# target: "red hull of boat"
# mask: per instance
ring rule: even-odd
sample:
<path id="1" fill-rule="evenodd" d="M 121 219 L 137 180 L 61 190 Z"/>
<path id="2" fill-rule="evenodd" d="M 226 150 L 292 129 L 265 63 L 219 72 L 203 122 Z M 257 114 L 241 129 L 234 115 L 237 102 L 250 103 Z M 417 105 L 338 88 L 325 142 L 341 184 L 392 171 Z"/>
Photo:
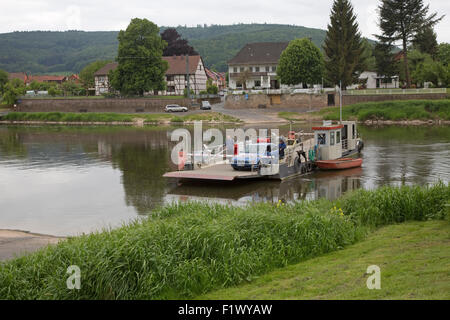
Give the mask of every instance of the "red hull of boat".
<path id="1" fill-rule="evenodd" d="M 332 160 L 325 160 L 317 161 L 315 162 L 317 166 L 319 169 L 328 170 L 334 170 L 347 169 L 351 168 L 360 167 L 362 164 L 362 158 L 356 158 L 358 159 L 350 158 L 340 158 L 342 159 Z"/>

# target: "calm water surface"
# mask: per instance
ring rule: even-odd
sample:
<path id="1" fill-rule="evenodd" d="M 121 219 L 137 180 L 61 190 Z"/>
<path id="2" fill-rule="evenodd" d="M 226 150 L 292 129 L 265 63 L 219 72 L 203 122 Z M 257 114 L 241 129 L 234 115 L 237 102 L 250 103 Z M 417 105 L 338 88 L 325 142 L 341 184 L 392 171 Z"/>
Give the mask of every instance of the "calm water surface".
<path id="1" fill-rule="evenodd" d="M 161 177 L 165 172 L 176 169 L 170 162 L 170 153 L 173 146 L 168 137 L 174 128 L 164 127 L 131 128 L 119 127 L 15 127 L 0 126 L 0 229 L 15 229 L 64 236 L 90 232 L 107 227 L 114 227 L 146 215 L 157 206 L 175 201 L 204 200 L 235 204 L 244 204 L 250 201 L 263 201 L 276 202 L 280 199 L 290 201 L 323 197 L 334 199 L 349 190 L 360 188 L 372 189 L 385 184 L 394 185 L 428 184 L 441 180 L 447 183 L 450 179 L 450 127 L 406 127 L 358 128 L 365 142 L 363 167 L 339 172 L 320 172 L 282 182 L 275 181 L 228 183 L 180 183 Z M 281 126 L 280 131 L 286 133 L 290 128 Z"/>

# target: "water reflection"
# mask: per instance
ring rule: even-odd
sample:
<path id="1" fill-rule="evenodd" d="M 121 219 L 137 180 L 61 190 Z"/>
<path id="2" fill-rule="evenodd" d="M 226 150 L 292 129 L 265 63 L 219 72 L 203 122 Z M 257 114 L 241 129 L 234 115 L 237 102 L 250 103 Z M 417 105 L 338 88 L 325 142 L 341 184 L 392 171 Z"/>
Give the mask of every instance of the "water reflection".
<path id="1" fill-rule="evenodd" d="M 301 178 L 294 178 L 283 181 L 249 181 L 234 183 L 183 183 L 161 177 L 166 172 L 177 168 L 169 161 L 172 144 L 167 137 L 174 128 L 162 127 L 131 128 L 127 127 L 29 127 L 0 126 L 0 228 L 19 229 L 58 235 L 70 235 L 97 230 L 106 226 L 114 227 L 148 213 L 158 205 L 175 201 L 202 200 L 215 201 L 240 205 L 252 201 L 265 201 L 272 202 L 322 198 L 335 199 L 347 191 L 359 188 L 373 188 L 386 184 L 398 185 L 431 183 L 440 179 L 447 183 L 450 179 L 450 127 L 405 127 L 359 128 L 365 142 L 363 167 L 339 172 L 317 172 Z M 307 129 L 311 125 L 296 126 L 294 130 Z M 279 128 L 282 134 L 287 134 L 289 126 Z"/>

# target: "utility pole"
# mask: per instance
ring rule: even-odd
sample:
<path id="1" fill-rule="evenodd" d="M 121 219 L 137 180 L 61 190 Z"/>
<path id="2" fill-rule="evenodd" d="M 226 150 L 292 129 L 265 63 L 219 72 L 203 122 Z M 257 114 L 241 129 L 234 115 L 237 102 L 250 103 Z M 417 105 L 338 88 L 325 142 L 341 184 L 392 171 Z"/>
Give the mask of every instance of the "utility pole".
<path id="1" fill-rule="evenodd" d="M 187 96 L 189 100 L 191 98 L 190 93 L 190 84 L 189 67 L 189 54 L 186 54 L 186 70 L 187 86 Z"/>

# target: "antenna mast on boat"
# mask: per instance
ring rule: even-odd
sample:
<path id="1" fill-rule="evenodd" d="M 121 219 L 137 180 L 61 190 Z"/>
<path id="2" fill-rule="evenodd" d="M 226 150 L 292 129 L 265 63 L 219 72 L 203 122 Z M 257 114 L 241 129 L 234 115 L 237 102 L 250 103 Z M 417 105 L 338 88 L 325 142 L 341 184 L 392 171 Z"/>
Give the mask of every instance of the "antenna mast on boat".
<path id="1" fill-rule="evenodd" d="M 342 123 L 342 81 L 340 81 L 339 91 L 340 97 L 340 123 Z"/>

